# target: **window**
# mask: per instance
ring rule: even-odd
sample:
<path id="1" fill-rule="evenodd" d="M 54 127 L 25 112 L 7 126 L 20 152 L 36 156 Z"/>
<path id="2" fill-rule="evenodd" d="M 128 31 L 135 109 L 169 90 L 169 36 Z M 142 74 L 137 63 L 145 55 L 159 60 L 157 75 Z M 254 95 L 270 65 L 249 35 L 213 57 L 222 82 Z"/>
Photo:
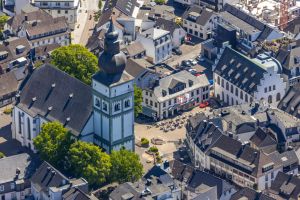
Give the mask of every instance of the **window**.
<path id="1" fill-rule="evenodd" d="M 274 84 L 273 86 L 273 90 L 276 90 L 276 86 Z"/>
<path id="2" fill-rule="evenodd" d="M 269 95 L 268 98 L 268 103 L 271 104 L 272 102 L 272 95 Z"/>
<path id="3" fill-rule="evenodd" d="M 65 10 L 65 14 L 68 14 L 68 10 Z"/>
<path id="4" fill-rule="evenodd" d="M 248 96 L 249 95 L 245 94 L 245 101 L 248 102 Z"/>
<path id="5" fill-rule="evenodd" d="M 229 90 L 229 84 L 230 83 L 226 82 L 226 90 Z"/>
<path id="6" fill-rule="evenodd" d="M 19 124 L 18 122 L 19 134 L 23 133 L 22 132 L 22 128 L 21 123 L 22 119 L 21 112 L 18 112 Z"/>
<path id="7" fill-rule="evenodd" d="M 1 185 L 0 187 L 0 191 L 3 192 L 4 190 L 4 185 Z"/>
<path id="8" fill-rule="evenodd" d="M 13 190 L 15 188 L 15 184 L 13 183 L 11 183 L 11 189 Z"/>
<path id="9" fill-rule="evenodd" d="M 234 89 L 232 84 L 231 86 L 231 91 L 232 95 L 234 93 Z"/>
<path id="10" fill-rule="evenodd" d="M 148 91 L 145 92 L 146 96 L 148 95 Z"/>
<path id="11" fill-rule="evenodd" d="M 27 138 L 29 140 L 31 140 L 31 131 L 30 120 L 31 119 L 27 118 L 27 133 L 28 131 L 27 135 L 28 133 Z"/>
<path id="12" fill-rule="evenodd" d="M 265 93 L 267 93 L 267 87 L 265 87 L 264 90 Z"/>
<path id="13" fill-rule="evenodd" d="M 240 91 L 240 98 L 243 99 L 243 93 L 244 92 Z"/>
<path id="14" fill-rule="evenodd" d="M 114 107 L 114 111 L 116 112 L 121 110 L 121 108 L 120 103 L 116 103 Z"/>
<path id="15" fill-rule="evenodd" d="M 154 101 L 150 100 L 150 106 L 153 106 L 153 102 Z"/>
<path id="16" fill-rule="evenodd" d="M 274 172 L 271 172 L 271 179 L 275 178 L 274 177 Z"/>
<path id="17" fill-rule="evenodd" d="M 217 80 L 218 85 L 220 85 L 220 77 L 218 75 Z"/>
<path id="18" fill-rule="evenodd" d="M 125 108 L 131 107 L 130 106 L 130 100 L 125 100 Z"/>
<path id="19" fill-rule="evenodd" d="M 221 81 L 221 85 L 224 89 L 224 79 L 222 79 Z"/>
<path id="20" fill-rule="evenodd" d="M 277 92 L 276 99 L 277 102 L 281 100 L 281 96 L 279 92 L 278 94 Z"/>
<path id="21" fill-rule="evenodd" d="M 199 95 L 199 90 L 200 89 L 196 90 L 197 95 Z M 203 87 L 203 89 L 204 89 L 204 88 Z"/>
<path id="22" fill-rule="evenodd" d="M 148 99 L 145 99 L 145 103 L 148 104 Z"/>
<path id="23" fill-rule="evenodd" d="M 271 85 L 270 87 L 269 85 L 269 91 L 273 90 L 272 89 Z"/>
<path id="24" fill-rule="evenodd" d="M 155 107 L 156 109 L 157 107 L 157 103 L 156 101 L 154 105 Z"/>
<path id="25" fill-rule="evenodd" d="M 164 101 L 163 103 L 163 107 L 166 107 L 166 103 Z"/>
<path id="26" fill-rule="evenodd" d="M 194 91 L 191 92 L 191 97 L 195 96 L 194 95 Z"/>
<path id="27" fill-rule="evenodd" d="M 96 99 L 95 102 L 96 107 L 100 108 L 98 107 L 100 107 L 100 101 L 97 97 Z"/>
<path id="28" fill-rule="evenodd" d="M 102 104 L 102 108 L 104 111 L 108 111 L 108 106 L 106 102 L 103 102 Z"/>
<path id="29" fill-rule="evenodd" d="M 237 97 L 238 95 L 238 89 L 236 87 L 235 94 Z"/>
<path id="30" fill-rule="evenodd" d="M 174 98 L 174 104 L 178 103 L 177 102 L 176 98 Z"/>
<path id="31" fill-rule="evenodd" d="M 61 10 L 56 11 L 58 12 L 59 15 L 61 12 Z"/>

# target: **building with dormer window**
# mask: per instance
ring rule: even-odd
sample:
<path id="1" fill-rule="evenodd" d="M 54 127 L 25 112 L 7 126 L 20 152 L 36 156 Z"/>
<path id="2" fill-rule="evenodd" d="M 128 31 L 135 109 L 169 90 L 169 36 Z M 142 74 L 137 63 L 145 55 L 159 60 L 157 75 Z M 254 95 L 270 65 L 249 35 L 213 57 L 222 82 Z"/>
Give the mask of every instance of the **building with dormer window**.
<path id="1" fill-rule="evenodd" d="M 75 29 L 75 24 L 77 23 L 78 17 L 79 9 L 81 5 L 80 0 L 59 0 L 61 1 L 53 0 L 33 0 L 33 4 L 37 7 L 44 10 L 54 17 L 55 18 L 60 17 L 64 17 L 66 18 L 69 25 L 69 28 L 74 29 Z"/>

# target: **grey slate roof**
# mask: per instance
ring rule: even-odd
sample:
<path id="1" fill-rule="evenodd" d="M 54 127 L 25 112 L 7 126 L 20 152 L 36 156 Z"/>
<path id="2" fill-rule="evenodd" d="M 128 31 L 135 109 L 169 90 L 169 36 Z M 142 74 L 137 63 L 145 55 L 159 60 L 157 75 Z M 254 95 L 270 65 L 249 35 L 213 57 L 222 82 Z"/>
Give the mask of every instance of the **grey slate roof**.
<path id="1" fill-rule="evenodd" d="M 125 71 L 123 73 L 115 74 L 108 74 L 102 71 L 98 71 L 93 77 L 93 79 L 102 84 L 108 87 L 111 87 L 116 86 L 123 83 L 133 80 L 133 77 Z"/>
<path id="2" fill-rule="evenodd" d="M 59 188 L 66 185 L 70 183 L 68 178 L 66 177 L 60 172 L 51 165 L 48 163 L 44 161 L 34 174 L 31 179 L 31 181 L 34 185 L 38 192 L 43 192 L 48 193 L 48 189 L 51 187 L 54 187 Z"/>
<path id="3" fill-rule="evenodd" d="M 97 200 L 97 198 L 92 196 L 90 196 L 85 193 L 81 190 L 77 188 L 71 188 L 71 189 L 67 191 L 67 192 L 62 195 L 62 200 Z"/>
<path id="4" fill-rule="evenodd" d="M 16 170 L 19 169 L 20 173 L 17 179 L 17 180 L 28 179 L 32 176 L 36 168 L 38 163 L 31 159 L 31 158 L 27 153 L 24 153 L 20 154 L 8 157 L 3 157 L 5 158 L 0 159 L 0 184 L 3 183 L 14 181 L 16 177 Z"/>
<path id="5" fill-rule="evenodd" d="M 286 174 L 282 172 L 279 172 L 274 180 L 271 185 L 270 191 L 272 194 L 276 194 L 282 198 L 285 199 L 298 199 L 298 198 L 300 194 L 300 179 L 297 177 L 292 175 Z M 284 185 L 287 190 L 285 191 L 288 191 L 286 195 L 285 196 L 282 192 Z M 291 190 L 288 189 L 290 188 Z"/>
<path id="6" fill-rule="evenodd" d="M 123 51 L 127 53 L 127 55 L 131 57 L 141 53 L 145 52 L 145 48 L 144 47 L 141 43 L 142 42 L 137 41 L 139 42 L 134 42 L 124 48 Z"/>
<path id="7" fill-rule="evenodd" d="M 76 136 L 79 136 L 82 130 L 90 117 L 92 113 L 92 92 L 91 87 L 72 77 L 51 65 L 45 63 L 45 65 L 35 70 L 29 79 L 21 89 L 20 102 L 16 104 L 17 107 L 30 115 L 34 116 L 39 115 L 51 121 L 55 120 L 60 122 Z M 36 101 L 32 102 L 34 97 L 36 97 Z M 49 107 L 53 108 L 49 111 Z M 71 118 L 68 122 L 67 118 Z"/>
<path id="8" fill-rule="evenodd" d="M 135 78 L 142 74 L 143 72 L 147 71 L 147 68 L 153 66 L 153 64 L 149 63 L 147 60 L 143 59 L 137 59 L 129 58 L 127 61 L 125 69 L 125 71 L 133 77 Z"/>
<path id="9" fill-rule="evenodd" d="M 297 85 L 290 87 L 286 94 L 282 99 L 278 105 L 278 108 L 298 118 L 300 118 L 300 112 L 299 114 L 300 106 L 300 85 Z"/>
<path id="10" fill-rule="evenodd" d="M 254 134 L 250 139 L 250 142 L 254 144 L 259 148 L 267 147 L 268 146 L 273 145 L 277 145 L 276 141 L 268 134 L 263 130 L 259 127 Z"/>
<path id="11" fill-rule="evenodd" d="M 182 30 L 182 27 L 173 21 L 162 18 L 158 18 L 157 20 L 156 18 L 156 22 L 155 26 L 158 27 L 156 26 L 160 27 L 160 28 L 168 31 L 172 34 L 176 29 L 180 29 L 181 28 Z"/>
<path id="12" fill-rule="evenodd" d="M 128 16 L 132 16 L 132 15 L 134 11 L 135 7 L 140 7 L 139 2 L 138 4 L 137 0 L 118 0 L 116 3 L 116 8 L 117 8 L 123 13 Z"/>
<path id="13" fill-rule="evenodd" d="M 249 94 L 253 94 L 260 82 L 263 77 L 263 75 L 266 71 L 261 65 L 255 62 L 249 58 L 238 52 L 229 47 L 226 47 L 214 71 L 217 74 L 230 82 Z"/>
<path id="14" fill-rule="evenodd" d="M 11 93 L 16 92 L 18 89 L 18 80 L 17 80 L 15 75 L 14 72 L 10 72 L 0 75 L 0 99 L 5 95 L 7 95 Z"/>
<path id="15" fill-rule="evenodd" d="M 191 21 L 195 21 L 188 16 L 191 14 L 195 14 L 197 15 L 195 23 L 196 23 L 202 26 L 206 25 L 214 14 L 214 11 L 211 10 L 206 8 L 194 5 L 192 6 L 191 6 L 186 10 L 182 16 L 183 19 Z"/>
<path id="16" fill-rule="evenodd" d="M 270 197 L 266 195 L 261 192 L 258 192 L 252 189 L 246 187 L 244 188 L 243 188 L 231 196 L 230 200 L 240 200 L 244 199 L 251 200 L 275 200 L 275 199 Z"/>
<path id="17" fill-rule="evenodd" d="M 252 34 L 256 32 L 260 32 L 260 34 L 257 39 L 259 41 L 263 41 L 267 39 L 270 34 L 275 30 L 267 24 L 263 22 L 243 11 L 233 5 L 227 3 L 223 8 L 223 12 L 220 13 L 220 16 L 231 23 L 232 24 L 238 27 L 242 30 L 247 33 Z"/>

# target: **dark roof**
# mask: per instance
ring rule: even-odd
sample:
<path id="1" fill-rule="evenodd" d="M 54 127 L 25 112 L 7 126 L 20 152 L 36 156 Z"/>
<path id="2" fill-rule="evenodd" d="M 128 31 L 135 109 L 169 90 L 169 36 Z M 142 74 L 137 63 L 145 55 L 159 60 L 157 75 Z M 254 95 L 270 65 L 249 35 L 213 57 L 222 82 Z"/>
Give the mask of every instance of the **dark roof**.
<path id="1" fill-rule="evenodd" d="M 44 161 L 34 174 L 31 179 L 31 181 L 38 192 L 47 192 L 50 187 L 54 187 L 58 188 L 65 185 L 69 184 L 69 179 L 48 163 Z"/>
<path id="2" fill-rule="evenodd" d="M 201 171 L 195 170 L 192 175 L 189 182 L 188 183 L 188 187 L 196 189 L 199 186 L 203 184 L 208 186 L 211 187 L 216 187 L 217 189 L 217 196 L 219 200 L 221 196 L 222 196 L 224 192 L 229 190 L 232 186 L 228 183 L 227 182 L 208 173 Z"/>
<path id="3" fill-rule="evenodd" d="M 217 74 L 248 93 L 251 94 L 256 90 L 258 85 L 259 85 L 264 73 L 267 71 L 261 67 L 258 63 L 254 62 L 249 58 L 238 52 L 232 49 L 233 48 L 226 47 L 214 71 Z"/>
<path id="4" fill-rule="evenodd" d="M 127 53 L 128 56 L 132 57 L 138 54 L 145 52 L 145 48 L 144 47 L 141 43 L 142 42 L 137 41 L 139 42 L 134 42 L 124 48 L 123 51 Z"/>
<path id="5" fill-rule="evenodd" d="M 92 200 L 96 198 L 92 198 L 81 190 L 77 188 L 72 188 L 70 189 L 62 195 L 62 200 Z"/>
<path id="6" fill-rule="evenodd" d="M 193 173 L 194 169 L 193 167 L 185 164 L 181 162 L 176 160 L 171 160 L 173 161 L 170 161 L 171 174 L 174 178 L 175 179 L 181 182 L 188 182 L 190 179 Z"/>
<path id="7" fill-rule="evenodd" d="M 291 87 L 290 87 L 288 91 L 284 97 L 282 99 L 278 105 L 278 108 L 298 118 L 300 118 L 300 112 L 299 114 L 300 106 L 300 85 L 295 85 Z"/>
<path id="8" fill-rule="evenodd" d="M 33 174 L 38 166 L 38 162 L 34 160 L 26 153 L 21 153 L 23 154 L 20 154 L 8 157 L 3 157 L 5 158 L 0 159 L 0 184 L 13 181 L 16 180 L 29 179 Z M 16 174 L 17 168 L 20 172 L 20 173 L 16 179 Z"/>
<path id="9" fill-rule="evenodd" d="M 191 6 L 186 10 L 182 16 L 182 18 L 186 20 L 193 21 L 198 24 L 202 26 L 204 26 L 211 18 L 214 14 L 214 11 L 211 10 L 204 7 L 199 7 L 201 6 L 192 5 L 194 6 Z M 195 21 L 188 16 L 193 15 L 195 14 L 196 20 L 197 21 Z"/>
<path id="10" fill-rule="evenodd" d="M 144 72 L 147 71 L 147 68 L 152 66 L 154 65 L 150 63 L 144 59 L 135 59 L 129 58 L 127 61 L 125 69 L 125 71 L 133 77 L 135 78 L 140 75 Z"/>
<path id="11" fill-rule="evenodd" d="M 297 177 L 292 175 L 286 174 L 282 172 L 279 172 L 274 180 L 271 185 L 270 192 L 279 196 L 280 196 L 285 199 L 298 199 L 298 198 L 300 194 L 300 179 Z"/>
<path id="12" fill-rule="evenodd" d="M 243 197 L 248 200 L 276 200 L 266 195 L 261 192 L 257 192 L 254 190 L 247 187 L 246 187 L 244 188 L 243 188 L 231 196 L 230 200 L 239 200 L 243 199 Z"/>
<path id="13" fill-rule="evenodd" d="M 97 73 L 93 76 L 93 79 L 100 83 L 109 87 L 119 85 L 119 84 L 127 82 L 133 80 L 133 77 L 125 71 L 123 73 L 115 74 L 106 74 L 105 72 L 101 71 Z"/>
<path id="14" fill-rule="evenodd" d="M 155 26 L 157 26 L 162 29 L 169 31 L 171 34 L 177 29 L 181 28 L 182 30 L 182 27 L 175 22 L 173 21 L 162 18 L 158 18 L 157 20 L 156 18 L 156 22 Z"/>
<path id="15" fill-rule="evenodd" d="M 259 127 L 254 134 L 250 139 L 251 143 L 256 144 L 254 145 L 258 147 L 259 148 L 266 147 L 272 145 L 277 145 L 276 141 L 268 134 L 263 130 Z"/>
<path id="16" fill-rule="evenodd" d="M 92 91 L 91 87 L 72 77 L 55 67 L 48 64 L 45 65 L 35 70 L 29 79 L 21 89 L 20 102 L 15 105 L 30 115 L 34 116 L 39 115 L 51 121 L 57 120 L 67 127 L 74 135 L 79 136 L 82 130 L 85 126 L 92 113 Z M 35 96 L 36 100 L 32 101 Z"/>
<path id="17" fill-rule="evenodd" d="M 16 92 L 18 89 L 18 81 L 16 77 L 14 72 L 10 72 L 0 75 L 0 98 L 1 98 L 5 95 L 7 95 L 11 93 Z"/>
<path id="18" fill-rule="evenodd" d="M 137 0 L 118 0 L 116 4 L 116 8 L 118 9 L 123 13 L 128 16 L 132 16 L 132 15 L 134 11 L 135 7 L 140 7 L 139 2 L 138 4 Z"/>
<path id="19" fill-rule="evenodd" d="M 0 46 L 0 52 L 7 53 L 7 55 L 6 57 L 1 59 L 0 62 L 0 67 L 3 67 L 1 68 L 6 69 L 8 66 L 9 62 L 10 62 L 19 58 L 24 57 L 26 58 L 31 48 L 29 43 L 27 39 L 24 37 L 22 38 L 16 38 L 10 39 L 6 41 L 1 45 Z M 17 47 L 20 48 L 21 46 L 22 51 L 17 51 Z"/>
<path id="20" fill-rule="evenodd" d="M 195 121 L 200 121 L 196 127 L 194 129 L 193 127 L 195 123 L 193 118 L 194 118 L 198 115 L 195 116 L 191 118 L 193 119 L 189 119 L 187 125 L 187 134 L 192 138 L 194 142 L 201 150 L 201 151 L 205 152 L 210 149 L 209 148 L 213 146 L 215 142 L 216 142 L 220 139 L 222 135 L 222 131 L 210 120 L 200 115 L 200 116 L 197 117 L 204 119 L 202 121 L 198 120 Z"/>
<path id="21" fill-rule="evenodd" d="M 284 29 L 285 32 L 289 32 L 293 34 L 299 34 L 300 32 L 300 17 L 298 17 L 296 18 L 289 22 L 288 23 L 287 25 Z"/>

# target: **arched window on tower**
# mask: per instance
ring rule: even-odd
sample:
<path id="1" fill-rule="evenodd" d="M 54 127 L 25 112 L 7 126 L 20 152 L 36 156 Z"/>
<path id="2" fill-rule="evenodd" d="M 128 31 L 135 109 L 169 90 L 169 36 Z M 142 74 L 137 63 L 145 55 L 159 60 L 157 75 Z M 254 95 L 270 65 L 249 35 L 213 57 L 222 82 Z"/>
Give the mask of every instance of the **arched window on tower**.
<path id="1" fill-rule="evenodd" d="M 276 99 L 277 102 L 281 100 L 281 95 L 282 94 L 278 93 L 277 92 Z"/>
<path id="2" fill-rule="evenodd" d="M 272 95 L 269 95 L 268 98 L 268 103 L 271 104 L 272 102 Z"/>

